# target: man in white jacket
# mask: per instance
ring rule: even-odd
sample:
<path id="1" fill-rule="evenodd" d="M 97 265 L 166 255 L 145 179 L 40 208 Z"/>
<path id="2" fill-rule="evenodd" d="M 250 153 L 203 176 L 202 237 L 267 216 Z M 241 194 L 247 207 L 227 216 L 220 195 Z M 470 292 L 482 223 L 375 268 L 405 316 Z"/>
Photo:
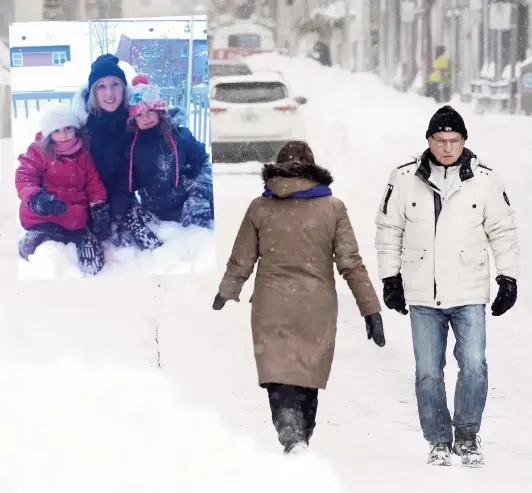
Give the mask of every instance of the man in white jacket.
<path id="1" fill-rule="evenodd" d="M 451 451 L 460 456 L 464 465 L 481 465 L 485 462 L 477 440 L 487 396 L 487 382 L 485 308 L 490 300 L 490 271 L 488 247 L 493 251 L 499 290 L 491 309 L 494 316 L 500 316 L 516 303 L 519 252 L 514 214 L 503 185 L 493 170 L 484 165 L 465 145 L 468 135 L 462 118 L 451 106 L 444 106 L 431 118 L 426 135 L 429 147 L 419 158 L 392 171 L 377 217 L 376 247 L 378 254 L 379 275 L 384 285 L 383 299 L 387 307 L 406 315 L 409 304 L 416 366 L 416 394 L 421 425 L 425 439 L 431 444 L 428 463 L 440 465 L 451 465 Z M 454 416 L 452 420 L 447 405 L 444 381 L 445 356 L 449 323 L 457 340 L 454 352 L 460 370 L 455 393 Z"/>

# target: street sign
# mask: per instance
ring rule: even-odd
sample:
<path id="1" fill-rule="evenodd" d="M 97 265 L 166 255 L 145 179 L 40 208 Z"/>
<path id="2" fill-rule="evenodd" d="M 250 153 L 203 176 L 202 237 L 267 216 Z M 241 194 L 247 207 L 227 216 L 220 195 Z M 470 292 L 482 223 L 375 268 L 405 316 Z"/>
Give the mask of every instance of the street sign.
<path id="1" fill-rule="evenodd" d="M 512 27 L 512 14 L 513 4 L 509 2 L 501 2 L 499 3 L 494 3 L 490 4 L 489 9 L 489 25 L 490 29 L 503 31 L 506 30 L 510 30 Z"/>

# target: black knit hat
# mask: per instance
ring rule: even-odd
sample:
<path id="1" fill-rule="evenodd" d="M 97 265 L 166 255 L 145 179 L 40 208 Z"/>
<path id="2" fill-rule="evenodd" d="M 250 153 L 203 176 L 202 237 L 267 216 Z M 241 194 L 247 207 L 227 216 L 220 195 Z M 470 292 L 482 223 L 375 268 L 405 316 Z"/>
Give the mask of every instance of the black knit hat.
<path id="1" fill-rule="evenodd" d="M 105 54 L 98 57 L 91 65 L 91 71 L 88 80 L 88 86 L 89 92 L 95 82 L 101 78 L 108 76 L 114 76 L 122 80 L 127 87 L 127 82 L 125 74 L 118 64 L 119 60 L 116 56 L 109 54 Z"/>
<path id="2" fill-rule="evenodd" d="M 426 139 L 438 132 L 453 131 L 460 133 L 466 141 L 468 136 L 464 121 L 460 114 L 450 106 L 446 105 L 438 110 L 431 119 L 426 134 Z"/>

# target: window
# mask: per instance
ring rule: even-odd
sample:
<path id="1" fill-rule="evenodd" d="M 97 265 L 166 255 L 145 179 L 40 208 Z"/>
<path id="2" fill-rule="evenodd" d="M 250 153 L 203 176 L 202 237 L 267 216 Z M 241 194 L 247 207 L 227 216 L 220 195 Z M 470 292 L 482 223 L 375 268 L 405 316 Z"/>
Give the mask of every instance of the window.
<path id="1" fill-rule="evenodd" d="M 250 34 L 235 34 L 228 36 L 228 46 L 231 48 L 257 49 L 261 48 L 260 35 Z"/>
<path id="2" fill-rule="evenodd" d="M 187 42 L 186 44 L 183 45 L 181 51 L 181 57 L 188 57 L 189 50 L 189 46 Z"/>
<path id="3" fill-rule="evenodd" d="M 13 67 L 19 67 L 23 66 L 23 57 L 22 53 L 12 53 L 11 58 L 12 56 L 12 63 Z"/>
<path id="4" fill-rule="evenodd" d="M 63 65 L 67 60 L 66 52 L 54 52 L 52 53 L 53 59 L 53 65 Z"/>
<path id="5" fill-rule="evenodd" d="M 215 90 L 214 99 L 221 102 L 238 103 L 244 104 L 247 103 L 263 103 L 284 100 L 287 96 L 287 90 L 284 84 L 277 82 L 251 82 L 249 83 L 225 83 L 217 85 Z"/>

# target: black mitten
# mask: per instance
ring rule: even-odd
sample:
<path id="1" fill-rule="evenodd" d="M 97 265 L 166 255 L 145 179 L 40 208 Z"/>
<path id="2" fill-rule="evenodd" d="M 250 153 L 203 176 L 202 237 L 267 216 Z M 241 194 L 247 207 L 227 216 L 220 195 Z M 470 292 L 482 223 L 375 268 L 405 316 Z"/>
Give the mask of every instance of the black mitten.
<path id="1" fill-rule="evenodd" d="M 408 314 L 408 310 L 406 308 L 406 304 L 404 295 L 404 291 L 401 274 L 397 274 L 396 276 L 390 277 L 383 279 L 383 300 L 387 308 L 395 310 L 404 315 Z"/>
<path id="2" fill-rule="evenodd" d="M 187 227 L 191 225 L 195 225 L 204 228 L 208 228 L 213 217 L 210 201 L 206 198 L 200 195 L 191 195 L 183 205 L 181 216 L 181 223 L 183 227 Z"/>
<path id="3" fill-rule="evenodd" d="M 517 297 L 517 283 L 515 279 L 507 276 L 499 275 L 495 278 L 499 286 L 498 293 L 491 307 L 493 316 L 501 316 L 515 305 Z"/>
<path id="4" fill-rule="evenodd" d="M 383 347 L 385 344 L 385 339 L 383 326 L 383 322 L 380 313 L 376 313 L 371 315 L 364 317 L 366 322 L 366 327 L 368 339 L 372 339 L 379 347 Z"/>
<path id="5" fill-rule="evenodd" d="M 212 310 L 220 310 L 224 307 L 227 300 L 226 300 L 218 293 L 215 297 L 212 308 L 214 309 Z"/>
<path id="6" fill-rule="evenodd" d="M 110 228 L 111 221 L 110 220 L 110 208 L 109 204 L 105 203 L 101 203 L 96 205 L 91 208 L 92 224 L 93 226 L 92 230 L 98 239 L 102 241 L 108 239 L 111 233 Z"/>
<path id="7" fill-rule="evenodd" d="M 43 216 L 60 216 L 67 212 L 67 205 L 62 201 L 56 199 L 54 195 L 42 191 L 32 197 L 29 204 L 30 209 L 36 214 Z"/>
<path id="8" fill-rule="evenodd" d="M 218 293 L 215 297 L 212 308 L 215 310 L 221 310 L 225 305 L 228 300 L 224 298 Z M 238 298 L 233 301 L 240 302 Z"/>

